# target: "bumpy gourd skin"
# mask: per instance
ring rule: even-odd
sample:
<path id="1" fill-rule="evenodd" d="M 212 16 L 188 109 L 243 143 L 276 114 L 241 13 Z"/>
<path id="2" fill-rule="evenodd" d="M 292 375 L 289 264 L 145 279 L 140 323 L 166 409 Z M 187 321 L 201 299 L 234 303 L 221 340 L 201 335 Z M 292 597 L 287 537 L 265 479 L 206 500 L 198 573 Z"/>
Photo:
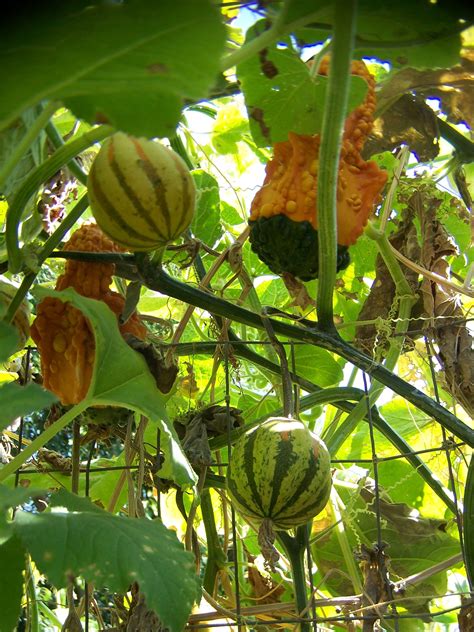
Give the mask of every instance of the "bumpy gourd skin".
<path id="1" fill-rule="evenodd" d="M 74 306 L 52 297 L 47 297 L 37 305 L 37 316 L 31 327 L 31 336 L 37 345 L 40 353 L 44 386 L 56 394 L 64 405 L 76 404 L 86 396 L 91 380 L 95 355 L 95 339 L 87 320 Z M 68 260 L 65 265 L 64 273 L 58 278 L 55 289 L 60 290 L 72 287 L 81 295 L 105 302 L 118 318 L 124 308 L 124 298 L 119 294 L 109 289 L 115 268 L 114 264 L 83 262 Z M 72 235 L 64 250 L 71 251 L 104 252 L 122 252 L 123 250 L 101 232 L 96 224 L 85 224 Z M 121 334 L 129 333 L 141 339 L 146 339 L 146 329 L 136 311 L 124 325 L 120 325 Z"/>
<path id="2" fill-rule="evenodd" d="M 289 132 L 287 141 L 274 144 L 274 155 L 267 165 L 264 183 L 252 202 L 249 223 L 251 228 L 250 239 L 254 252 L 276 273 L 289 272 L 304 280 L 318 277 L 317 231 L 318 227 L 317 198 L 317 177 L 319 165 L 320 135 L 306 136 Z M 375 108 L 375 82 L 362 61 L 353 61 L 352 74 L 361 76 L 367 81 L 368 91 L 364 102 L 349 115 L 345 122 L 339 167 L 337 188 L 338 270 L 347 266 L 349 262 L 347 247 L 355 243 L 362 232 L 386 182 L 387 174 L 373 161 L 365 162 L 360 153 L 373 125 L 373 115 Z M 320 74 L 326 75 L 328 71 L 329 61 L 326 57 L 321 63 Z M 302 239 L 311 249 L 303 252 Z"/>

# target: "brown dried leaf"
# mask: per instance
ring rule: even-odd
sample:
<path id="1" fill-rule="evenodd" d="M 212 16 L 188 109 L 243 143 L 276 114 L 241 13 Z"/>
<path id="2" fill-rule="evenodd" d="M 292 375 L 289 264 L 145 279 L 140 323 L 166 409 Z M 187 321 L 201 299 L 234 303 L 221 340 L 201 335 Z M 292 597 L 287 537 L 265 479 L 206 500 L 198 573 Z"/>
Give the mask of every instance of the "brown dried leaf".
<path id="1" fill-rule="evenodd" d="M 378 110 L 383 112 L 386 108 L 403 94 L 413 92 L 422 97 L 439 97 L 443 108 L 448 115 L 449 119 L 456 123 L 464 120 L 471 127 L 474 123 L 474 55 L 472 51 L 465 50 L 461 59 L 461 64 L 448 69 L 424 70 L 418 70 L 407 68 L 395 74 L 383 87 L 378 96 Z"/>
<path id="2" fill-rule="evenodd" d="M 439 135 L 436 117 L 432 109 L 427 106 L 424 100 L 411 94 L 404 94 L 379 117 L 375 120 L 372 132 L 365 144 L 363 152 L 364 157 L 367 158 L 376 153 L 392 150 L 404 144 L 408 145 L 420 161 L 424 162 L 434 159 L 439 153 L 438 139 Z"/>
<path id="3" fill-rule="evenodd" d="M 165 394 L 169 392 L 173 386 L 178 373 L 178 365 L 174 358 L 168 359 L 168 355 L 163 353 L 161 349 L 157 348 L 152 344 L 141 340 L 131 334 L 125 334 L 124 338 L 128 345 L 143 356 L 154 379 L 157 387 L 161 392 Z"/>
<path id="4" fill-rule="evenodd" d="M 254 596 L 258 601 L 259 604 L 271 604 L 280 602 L 280 597 L 285 591 L 284 587 L 274 582 L 271 577 L 262 575 L 256 566 L 249 559 L 248 572 L 248 580 L 252 587 Z"/>
<path id="5" fill-rule="evenodd" d="M 286 272 L 281 275 L 284 283 L 292 299 L 291 306 L 299 307 L 304 311 L 314 305 L 314 301 L 310 296 L 304 284 L 291 274 Z"/>
<path id="6" fill-rule="evenodd" d="M 443 326 L 434 328 L 433 338 L 439 349 L 438 358 L 443 368 L 446 388 L 465 409 L 470 415 L 474 414 L 474 352 L 471 335 L 462 321 L 464 317 L 463 311 L 456 294 L 447 287 L 439 284 L 425 277 L 420 287 L 425 314 L 434 320 L 443 316 Z M 443 225 L 438 220 L 436 214 L 440 202 L 434 196 L 426 197 L 423 211 L 420 215 L 420 222 L 422 237 L 422 244 L 420 262 L 423 267 L 449 280 L 449 267 L 446 257 L 458 253 Z"/>
<path id="7" fill-rule="evenodd" d="M 205 465 L 210 465 L 212 461 L 208 438 L 226 434 L 229 426 L 231 430 L 242 426 L 244 422 L 240 415 L 242 411 L 231 406 L 228 411 L 226 406 L 212 405 L 200 410 L 193 410 L 179 418 L 174 423 L 175 428 L 180 439 L 184 450 L 191 463 L 196 466 Z"/>

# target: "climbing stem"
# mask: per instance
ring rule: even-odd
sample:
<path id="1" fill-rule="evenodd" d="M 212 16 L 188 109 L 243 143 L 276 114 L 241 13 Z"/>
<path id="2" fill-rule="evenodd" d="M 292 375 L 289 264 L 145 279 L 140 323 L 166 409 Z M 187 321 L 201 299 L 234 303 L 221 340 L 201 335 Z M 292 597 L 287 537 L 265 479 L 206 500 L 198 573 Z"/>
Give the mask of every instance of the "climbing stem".
<path id="1" fill-rule="evenodd" d="M 226 556 L 220 544 L 215 522 L 214 510 L 209 488 L 204 488 L 201 493 L 201 511 L 206 537 L 208 557 L 203 580 L 203 587 L 208 593 L 213 594 L 217 575 L 219 571 L 225 567 L 226 561 Z"/>
<path id="2" fill-rule="evenodd" d="M 57 150 L 44 162 L 32 171 L 20 187 L 12 201 L 7 214 L 5 239 L 8 251 L 10 273 L 20 273 L 24 261 L 19 243 L 19 228 L 25 207 L 30 199 L 42 184 L 54 175 L 60 168 L 91 145 L 107 137 L 114 131 L 111 126 L 103 125 L 92 129 L 81 136 L 67 143 Z"/>
<path id="3" fill-rule="evenodd" d="M 350 83 L 350 72 L 355 33 L 357 0 L 335 0 L 335 18 L 331 60 L 329 71 L 328 88 L 325 103 L 321 134 L 317 191 L 318 227 L 318 251 L 320 278 L 318 286 L 317 305 L 318 321 L 320 328 L 326 331 L 334 330 L 333 307 L 333 294 L 336 277 L 337 259 L 337 179 L 343 127 L 346 114 Z"/>
<path id="4" fill-rule="evenodd" d="M 25 133 L 21 140 L 14 148 L 5 161 L 0 171 L 0 191 L 2 191 L 5 184 L 19 162 L 37 137 L 40 132 L 45 126 L 51 117 L 60 105 L 55 101 L 49 103 L 45 106 L 31 125 L 27 128 Z"/>
<path id="5" fill-rule="evenodd" d="M 306 612 L 308 605 L 307 589 L 306 585 L 304 563 L 304 555 L 306 548 L 306 541 L 308 524 L 297 528 L 295 536 L 290 536 L 286 531 L 277 532 L 277 538 L 287 554 L 291 567 L 297 614 Z M 300 625 L 301 632 L 310 632 L 310 623 L 307 621 L 302 621 Z"/>

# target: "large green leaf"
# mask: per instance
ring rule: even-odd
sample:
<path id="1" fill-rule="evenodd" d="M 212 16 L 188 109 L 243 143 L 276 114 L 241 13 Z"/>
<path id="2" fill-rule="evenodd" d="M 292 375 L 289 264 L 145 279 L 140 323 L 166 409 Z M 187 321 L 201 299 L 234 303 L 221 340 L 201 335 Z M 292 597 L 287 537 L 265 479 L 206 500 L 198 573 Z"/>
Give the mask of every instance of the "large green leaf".
<path id="1" fill-rule="evenodd" d="M 11 382 L 0 387 L 0 409 L 2 412 L 2 416 L 0 420 L 0 430 L 7 427 L 11 422 L 17 418 L 38 410 L 51 406 L 57 399 L 55 395 L 34 383 L 30 383 L 22 387 L 15 383 Z"/>
<path id="2" fill-rule="evenodd" d="M 322 121 L 327 84 L 327 77 L 319 76 L 312 79 L 308 68 L 288 45 L 281 44 L 277 47 L 268 47 L 258 55 L 238 64 L 237 72 L 247 107 L 252 135 L 258 147 L 272 145 L 276 142 L 286 140 L 290 131 L 300 134 L 315 134 L 321 131 Z M 367 90 L 367 83 L 359 77 L 351 77 L 348 112 L 363 101 Z M 265 21 L 260 21 L 248 31 L 248 40 L 259 33 L 265 26 Z"/>
<path id="3" fill-rule="evenodd" d="M 16 3 L 10 14 L 3 13 L 0 29 L 0 80 L 2 87 L 2 99 L 0 105 L 0 130 L 27 107 L 45 99 L 63 99 L 76 113 L 93 123 L 107 121 L 117 127 L 138 135 L 169 135 L 177 125 L 184 99 L 196 100 L 205 97 L 219 70 L 219 59 L 224 47 L 225 33 L 218 10 L 205 0 L 129 0 L 121 3 L 80 0 L 52 0 L 46 3 Z"/>
<path id="4" fill-rule="evenodd" d="M 163 431 L 163 446 L 168 447 L 167 456 L 172 462 L 174 479 L 179 485 L 186 486 L 194 484 L 196 476 L 181 448 L 173 427 L 168 420 L 163 397 L 158 389 L 154 380 L 142 355 L 131 349 L 124 341 L 119 331 L 116 317 L 105 303 L 81 296 L 71 288 L 58 292 L 44 288 L 37 288 L 34 293 L 40 298 L 51 296 L 66 302 L 70 302 L 85 315 L 89 321 L 94 333 L 96 345 L 96 357 L 90 386 L 86 398 L 91 405 L 122 406 L 136 411 L 146 416 Z"/>
<path id="5" fill-rule="evenodd" d="M 186 552 L 173 531 L 169 530 L 158 520 L 143 520 L 114 516 L 103 511 L 85 499 L 60 491 L 54 500 L 56 507 L 53 512 L 36 515 L 18 511 L 14 524 L 14 531 L 27 548 L 38 567 L 58 587 L 66 586 L 71 574 L 80 575 L 98 587 L 106 587 L 113 591 L 125 592 L 133 582 L 138 582 L 148 606 L 156 612 L 165 627 L 169 628 L 171 632 L 181 632 L 194 603 L 199 597 L 199 581 L 195 573 L 194 559 L 192 553 Z"/>
<path id="6" fill-rule="evenodd" d="M 426 0 L 401 0 L 396 3 L 374 3 L 370 0 L 360 0 L 358 10 L 356 44 L 357 57 L 374 57 L 388 61 L 396 66 L 429 67 L 448 67 L 458 62 L 461 44 L 459 19 L 465 19 L 468 23 L 474 14 L 468 3 L 454 2 L 430 2 Z M 296 35 L 302 45 L 312 45 L 323 41 L 330 35 L 334 21 L 334 2 L 318 11 L 315 28 L 307 27 L 297 30 Z"/>
<path id="7" fill-rule="evenodd" d="M 21 609 L 21 602 L 23 591 L 23 573 L 25 565 L 25 551 L 20 539 L 14 536 L 0 545 L 0 632 L 11 632 L 15 629 Z"/>
<path id="8" fill-rule="evenodd" d="M 195 183 L 197 192 L 196 209 L 191 227 L 193 235 L 209 246 L 212 247 L 222 235 L 222 226 L 220 220 L 220 201 L 219 186 L 215 178 L 201 169 L 197 169 L 192 172 L 193 179 Z"/>

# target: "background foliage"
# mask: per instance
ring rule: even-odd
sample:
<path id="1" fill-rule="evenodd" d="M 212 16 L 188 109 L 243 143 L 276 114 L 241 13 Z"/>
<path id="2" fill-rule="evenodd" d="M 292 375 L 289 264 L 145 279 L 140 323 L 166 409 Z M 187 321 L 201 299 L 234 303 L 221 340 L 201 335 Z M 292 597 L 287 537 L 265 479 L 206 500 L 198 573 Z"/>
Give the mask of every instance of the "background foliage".
<path id="1" fill-rule="evenodd" d="M 379 617 L 384 630 L 469 630 L 472 620 L 474 537 L 473 447 L 474 371 L 471 333 L 473 249 L 471 243 L 473 163 L 473 15 L 464 3 L 416 0 L 387 3 L 302 0 L 252 3 L 201 0 L 97 2 L 47 2 L 6 2 L 0 27 L 0 221 L 0 264 L 3 277 L 18 287 L 13 301 L 3 301 L 0 326 L 0 560 L 0 630 L 165 629 L 177 632 L 188 622 L 234 621 L 237 613 L 248 629 L 295 625 L 300 595 L 315 589 L 316 607 L 307 612 L 330 630 L 348 629 L 348 616 L 366 614 L 363 630 L 371 630 Z M 284 141 L 289 133 L 338 135 L 338 128 L 325 127 L 325 102 L 341 93 L 304 63 L 316 54 L 341 52 L 332 30 L 339 28 L 342 10 L 353 17 L 354 41 L 344 53 L 365 61 L 377 80 L 377 117 L 363 153 L 389 172 L 384 196 L 364 234 L 350 250 L 351 262 L 332 285 L 327 269 L 311 283 L 274 276 L 252 251 L 247 238 L 247 217 L 275 142 Z M 92 216 L 87 202 L 86 175 L 101 141 L 117 130 L 164 141 L 180 154 L 192 171 L 198 194 L 195 217 L 188 233 L 165 250 L 162 267 L 130 258 L 117 267 L 113 288 L 124 295 L 138 289 L 130 280 L 131 265 L 142 271 L 138 307 L 163 366 L 178 365 L 178 375 L 168 394 L 158 390 L 148 362 L 124 341 L 107 306 L 67 290 L 59 294 L 52 288 L 63 267 L 60 250 L 71 232 Z M 239 433 L 282 411 L 284 376 L 275 336 L 286 349 L 297 415 L 325 440 L 333 458 L 334 488 L 329 504 L 308 530 L 279 538 L 280 560 L 275 573 L 265 568 L 254 527 L 232 512 L 223 481 L 231 444 Z M 72 302 L 90 321 L 96 344 L 94 376 L 86 399 L 72 407 L 61 407 L 53 394 L 42 388 L 39 358 L 30 338 L 23 346 L 10 320 L 25 296 L 32 310 L 45 295 Z M 367 84 L 358 77 L 338 77 L 348 85 L 347 113 L 364 99 Z M 305 548 L 307 585 L 296 579 L 291 543 Z M 329 283 L 333 329 L 324 326 L 320 291 Z M 371 600 L 392 604 L 374 611 Z"/>

